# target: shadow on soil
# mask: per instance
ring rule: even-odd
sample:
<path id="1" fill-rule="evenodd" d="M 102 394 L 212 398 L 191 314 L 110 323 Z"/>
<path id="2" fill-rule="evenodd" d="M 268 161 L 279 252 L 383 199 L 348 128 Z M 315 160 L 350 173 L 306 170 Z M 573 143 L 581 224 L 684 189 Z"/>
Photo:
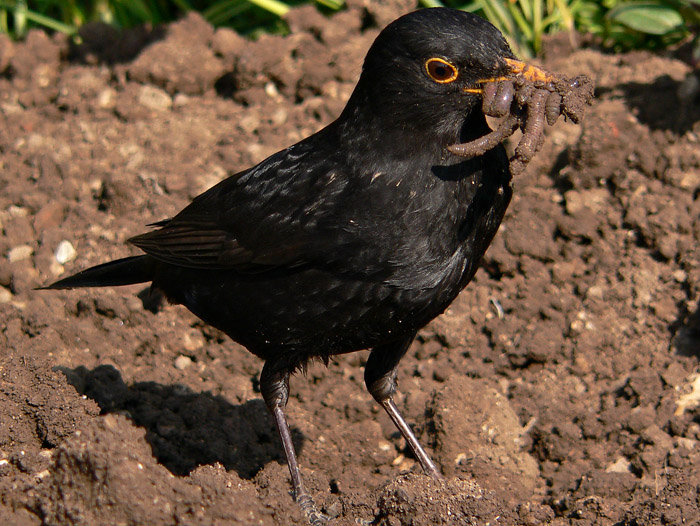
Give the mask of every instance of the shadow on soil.
<path id="1" fill-rule="evenodd" d="M 694 312 L 681 312 L 679 319 L 678 326 L 673 339 L 673 346 L 677 354 L 683 356 L 696 356 L 700 355 L 700 302 L 699 300 Z"/>
<path id="2" fill-rule="evenodd" d="M 68 59 L 74 62 L 92 64 L 108 64 L 127 63 L 137 57 L 145 47 L 166 37 L 167 32 L 165 27 L 161 26 L 150 28 L 144 25 L 124 30 L 119 29 L 101 22 L 92 22 L 82 26 L 79 30 L 80 43 L 71 40 L 68 55 Z"/>
<path id="3" fill-rule="evenodd" d="M 681 135 L 693 129 L 694 123 L 700 120 L 700 106 L 697 93 L 684 100 L 679 97 L 679 93 L 683 92 L 690 77 L 685 82 L 679 82 L 666 75 L 658 76 L 652 83 L 627 83 L 617 86 L 624 94 L 625 102 L 633 111 L 639 121 L 653 130 L 668 130 Z"/>
<path id="4" fill-rule="evenodd" d="M 239 405 L 232 404 L 223 398 L 206 392 L 197 393 L 182 385 L 163 385 L 153 382 L 143 382 L 127 385 L 123 380 L 119 371 L 111 365 L 103 365 L 91 370 L 81 367 L 74 369 L 59 367 L 69 383 L 80 393 L 94 400 L 104 413 L 121 413 L 131 418 L 136 425 L 145 428 L 147 439 L 157 460 L 175 475 L 183 476 L 199 466 L 219 462 L 228 470 L 235 470 L 241 478 L 250 479 L 271 460 L 285 463 L 284 454 L 273 422 L 262 400 L 252 400 Z M 304 436 L 292 426 L 292 438 L 299 453 L 303 448 Z"/>

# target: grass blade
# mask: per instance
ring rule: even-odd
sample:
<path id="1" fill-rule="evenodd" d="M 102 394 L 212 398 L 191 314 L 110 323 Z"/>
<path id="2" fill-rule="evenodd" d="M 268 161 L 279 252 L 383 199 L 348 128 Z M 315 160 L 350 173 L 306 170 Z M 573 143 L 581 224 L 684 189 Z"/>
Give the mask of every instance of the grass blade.
<path id="1" fill-rule="evenodd" d="M 290 6 L 280 1 L 276 0 L 247 0 L 251 3 L 267 11 L 276 15 L 281 18 L 285 16 L 288 12 L 290 10 Z"/>

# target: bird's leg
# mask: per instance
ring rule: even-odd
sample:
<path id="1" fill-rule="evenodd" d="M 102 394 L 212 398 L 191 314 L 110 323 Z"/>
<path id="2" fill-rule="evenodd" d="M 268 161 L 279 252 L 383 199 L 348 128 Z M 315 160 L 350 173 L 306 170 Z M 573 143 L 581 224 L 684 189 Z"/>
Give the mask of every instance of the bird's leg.
<path id="1" fill-rule="evenodd" d="M 415 335 L 413 334 L 408 338 L 376 347 L 372 350 L 365 368 L 364 378 L 368 390 L 379 404 L 384 408 L 404 438 L 425 472 L 436 479 L 443 479 L 442 475 L 418 441 L 399 411 L 393 399 L 396 388 L 397 365 L 408 349 Z"/>
<path id="2" fill-rule="evenodd" d="M 328 521 L 328 517 L 318 511 L 311 497 L 306 491 L 303 484 L 291 435 L 290 429 L 284 411 L 289 397 L 289 371 L 276 369 L 273 363 L 265 362 L 260 378 L 260 390 L 267 407 L 272 414 L 281 440 L 289 468 L 295 500 L 300 506 L 312 526 L 322 526 Z"/>

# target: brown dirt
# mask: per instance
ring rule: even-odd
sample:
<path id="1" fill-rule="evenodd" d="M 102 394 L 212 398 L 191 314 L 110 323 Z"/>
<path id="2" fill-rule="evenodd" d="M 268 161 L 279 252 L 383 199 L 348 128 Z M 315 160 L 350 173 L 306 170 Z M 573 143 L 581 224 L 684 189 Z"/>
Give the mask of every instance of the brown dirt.
<path id="1" fill-rule="evenodd" d="M 361 60 L 379 28 L 406 8 L 392 3 L 352 3 L 348 10 L 328 20 L 306 7 L 290 13 L 291 35 L 247 42 L 226 29 L 214 30 L 194 14 L 165 28 L 117 33 L 96 25 L 84 29 L 81 47 L 35 31 L 22 44 L 0 39 L 0 347 L 0 520 L 13 525 L 293 524 L 303 519 L 289 495 L 288 473 L 275 430 L 256 389 L 261 362 L 178 306 L 163 305 L 139 286 L 110 290 L 45 292 L 32 289 L 88 265 L 135 252 L 122 242 L 149 223 L 168 217 L 214 182 L 313 132 L 339 113 L 359 73 Z M 354 524 L 357 519 L 385 525 L 490 524 L 669 525 L 700 524 L 700 254 L 700 103 L 677 93 L 690 69 L 682 62 L 645 53 L 606 55 L 590 50 L 568 51 L 565 40 L 552 43 L 544 65 L 551 71 L 595 78 L 598 97 L 581 127 L 561 122 L 548 130 L 547 145 L 515 183 L 515 199 L 479 274 L 451 308 L 424 330 L 401 365 L 399 405 L 449 479 L 443 487 L 421 475 L 394 428 L 365 391 L 361 375 L 366 352 L 339 357 L 328 368 L 316 365 L 293 381 L 289 413 L 304 475 L 317 502 L 338 526 Z M 78 254 L 63 264 L 54 256 L 61 242 L 69 241 Z"/>

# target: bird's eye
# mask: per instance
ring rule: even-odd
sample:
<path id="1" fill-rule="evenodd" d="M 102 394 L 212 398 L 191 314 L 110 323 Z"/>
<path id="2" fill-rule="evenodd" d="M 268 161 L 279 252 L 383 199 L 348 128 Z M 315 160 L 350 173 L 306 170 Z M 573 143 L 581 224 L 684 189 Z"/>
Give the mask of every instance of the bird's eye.
<path id="1" fill-rule="evenodd" d="M 449 83 L 455 81 L 458 75 L 458 71 L 456 67 L 443 59 L 439 58 L 431 58 L 426 61 L 425 66 L 427 73 L 435 82 L 442 83 Z"/>

